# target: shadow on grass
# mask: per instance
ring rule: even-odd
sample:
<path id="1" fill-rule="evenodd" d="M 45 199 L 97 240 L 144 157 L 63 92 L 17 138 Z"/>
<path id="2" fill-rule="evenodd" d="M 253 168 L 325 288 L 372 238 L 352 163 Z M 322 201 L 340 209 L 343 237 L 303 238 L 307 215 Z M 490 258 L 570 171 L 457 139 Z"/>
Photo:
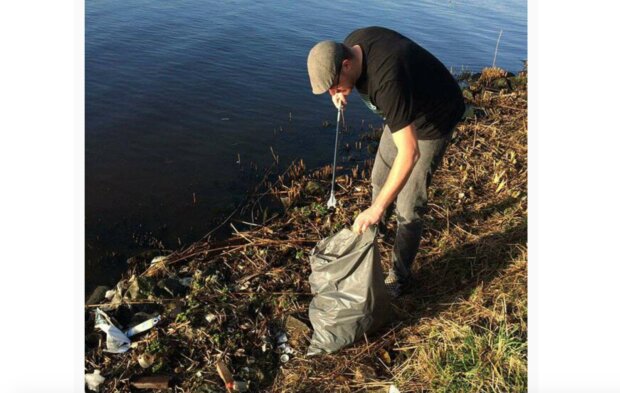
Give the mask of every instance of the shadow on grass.
<path id="1" fill-rule="evenodd" d="M 516 244 L 527 245 L 527 221 L 520 220 L 511 227 L 502 231 L 479 237 L 475 240 L 461 244 L 457 247 L 447 250 L 440 255 L 431 258 L 419 256 L 414 263 L 412 289 L 396 301 L 397 317 L 396 323 L 414 323 L 421 318 L 435 316 L 457 300 L 467 298 L 477 286 L 483 283 L 488 283 L 500 274 L 510 264 L 514 257 Z M 504 212 L 517 204 L 518 200 L 510 197 L 505 200 L 476 212 L 467 212 L 449 219 L 452 224 L 471 224 L 484 221 L 494 214 Z M 429 230 L 440 230 L 446 225 L 436 221 L 429 224 Z"/>

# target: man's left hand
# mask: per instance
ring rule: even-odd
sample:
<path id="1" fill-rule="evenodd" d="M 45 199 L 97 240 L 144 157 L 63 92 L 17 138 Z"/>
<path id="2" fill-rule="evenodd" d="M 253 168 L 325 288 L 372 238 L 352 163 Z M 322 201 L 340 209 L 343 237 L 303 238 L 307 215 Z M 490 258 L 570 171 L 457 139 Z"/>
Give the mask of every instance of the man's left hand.
<path id="1" fill-rule="evenodd" d="M 380 220 L 384 212 L 382 209 L 374 206 L 372 206 L 367 209 L 358 215 L 352 227 L 352 231 L 357 234 L 362 234 L 369 226 L 377 224 Z"/>

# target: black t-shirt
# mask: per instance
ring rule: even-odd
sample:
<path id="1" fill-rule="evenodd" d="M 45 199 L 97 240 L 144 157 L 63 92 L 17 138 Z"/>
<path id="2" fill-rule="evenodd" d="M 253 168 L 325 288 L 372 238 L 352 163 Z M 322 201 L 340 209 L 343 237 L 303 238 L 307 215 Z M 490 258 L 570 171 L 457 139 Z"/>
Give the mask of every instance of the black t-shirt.
<path id="1" fill-rule="evenodd" d="M 362 72 L 355 86 L 363 100 L 371 110 L 382 116 L 392 132 L 398 131 L 413 122 L 419 139 L 437 139 L 448 133 L 462 117 L 465 107 L 461 90 L 454 78 L 445 66 L 429 52 L 411 40 L 394 31 L 379 27 L 369 27 L 353 31 L 343 42 L 349 47 L 359 45 L 363 52 Z"/>

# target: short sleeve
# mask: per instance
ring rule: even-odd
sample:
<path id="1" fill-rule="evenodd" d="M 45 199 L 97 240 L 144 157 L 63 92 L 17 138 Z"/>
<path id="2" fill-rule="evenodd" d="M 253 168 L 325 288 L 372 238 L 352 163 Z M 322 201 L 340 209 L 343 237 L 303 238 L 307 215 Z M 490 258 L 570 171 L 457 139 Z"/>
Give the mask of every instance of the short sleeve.
<path id="1" fill-rule="evenodd" d="M 392 132 L 396 132 L 410 124 L 415 120 L 415 112 L 412 94 L 409 87 L 404 83 L 399 83 L 395 81 L 391 81 L 382 85 L 376 94 L 375 102 L 384 114 L 386 122 Z"/>

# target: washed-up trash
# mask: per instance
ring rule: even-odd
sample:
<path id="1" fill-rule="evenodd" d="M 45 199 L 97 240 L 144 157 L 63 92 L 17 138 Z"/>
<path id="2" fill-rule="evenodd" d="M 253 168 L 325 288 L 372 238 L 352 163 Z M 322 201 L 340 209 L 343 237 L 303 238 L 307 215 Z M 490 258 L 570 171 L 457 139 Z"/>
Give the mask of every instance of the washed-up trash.
<path id="1" fill-rule="evenodd" d="M 283 354 L 280 356 L 280 360 L 283 364 L 284 363 L 288 362 L 290 358 L 288 354 Z"/>
<path id="2" fill-rule="evenodd" d="M 147 353 L 143 353 L 145 354 L 141 354 L 138 358 L 138 362 L 141 367 L 145 369 L 149 367 L 154 363 L 156 356 L 153 354 Z"/>
<path id="3" fill-rule="evenodd" d="M 105 299 L 110 300 L 113 298 L 116 293 L 116 289 L 111 289 L 107 291 L 106 291 L 105 295 Z"/>
<path id="4" fill-rule="evenodd" d="M 156 265 L 165 263 L 167 258 L 166 256 L 157 256 L 153 258 L 150 264 L 152 265 Z"/>
<path id="5" fill-rule="evenodd" d="M 362 337 L 366 333 L 371 333 L 388 321 L 390 310 L 390 303 L 383 279 L 379 251 L 376 242 L 377 227 L 372 227 L 359 236 L 346 228 L 334 235 L 320 241 L 312 251 L 310 257 L 312 272 L 309 278 L 312 291 L 315 295 L 309 306 L 309 317 L 314 331 L 307 354 L 312 355 L 323 353 L 332 353 Z"/>
<path id="6" fill-rule="evenodd" d="M 86 373 L 85 376 L 85 381 L 89 390 L 97 392 L 99 392 L 100 386 L 105 380 L 105 377 L 101 376 L 100 374 L 100 370 L 96 369 L 93 373 Z"/>
<path id="7" fill-rule="evenodd" d="M 211 313 L 210 313 L 206 315 L 205 318 L 207 321 L 208 322 L 210 323 L 217 319 L 217 316 Z"/>
<path id="8" fill-rule="evenodd" d="M 170 377 L 162 375 L 156 375 L 154 376 L 148 376 L 137 378 L 136 380 L 129 382 L 132 386 L 138 389 L 166 389 L 169 387 Z"/>
<path id="9" fill-rule="evenodd" d="M 249 388 L 248 383 L 243 381 L 239 381 L 235 380 L 234 382 L 233 380 L 233 391 L 238 392 L 247 392 Z"/>
<path id="10" fill-rule="evenodd" d="M 152 259 L 150 264 L 146 271 L 141 276 L 148 277 L 154 277 L 158 275 L 165 267 L 168 262 L 168 256 L 157 256 Z"/>
<path id="11" fill-rule="evenodd" d="M 284 333 L 281 332 L 276 335 L 276 340 L 277 344 L 279 344 L 286 343 L 288 340 L 287 335 Z"/>
<path id="12" fill-rule="evenodd" d="M 106 347 L 105 352 L 114 353 L 124 353 L 130 348 L 131 340 L 119 329 L 113 325 L 108 315 L 98 308 L 95 310 L 95 328 L 99 328 L 106 333 Z"/>
<path id="13" fill-rule="evenodd" d="M 223 381 L 228 392 L 231 392 L 234 387 L 234 379 L 232 374 L 223 360 L 219 360 L 216 364 L 216 368 L 218 373 L 220 377 Z"/>
<path id="14" fill-rule="evenodd" d="M 130 337 L 150 329 L 160 322 L 161 318 L 159 315 L 153 318 L 147 320 L 123 332 L 115 326 L 113 324 L 107 314 L 98 308 L 95 310 L 95 328 L 99 328 L 107 334 L 105 352 L 116 353 L 124 353 L 130 348 L 131 342 Z"/>
<path id="15" fill-rule="evenodd" d="M 388 392 L 389 393 L 400 393 L 400 390 L 394 385 L 390 385 Z"/>
<path id="16" fill-rule="evenodd" d="M 278 349 L 283 353 L 289 354 L 293 353 L 293 349 L 288 344 L 284 343 L 278 346 Z"/>
<path id="17" fill-rule="evenodd" d="M 161 316 L 159 315 L 155 317 L 147 320 L 131 328 L 125 332 L 126 337 L 131 337 L 135 335 L 143 332 L 148 330 L 152 328 L 156 325 L 161 321 Z"/>

